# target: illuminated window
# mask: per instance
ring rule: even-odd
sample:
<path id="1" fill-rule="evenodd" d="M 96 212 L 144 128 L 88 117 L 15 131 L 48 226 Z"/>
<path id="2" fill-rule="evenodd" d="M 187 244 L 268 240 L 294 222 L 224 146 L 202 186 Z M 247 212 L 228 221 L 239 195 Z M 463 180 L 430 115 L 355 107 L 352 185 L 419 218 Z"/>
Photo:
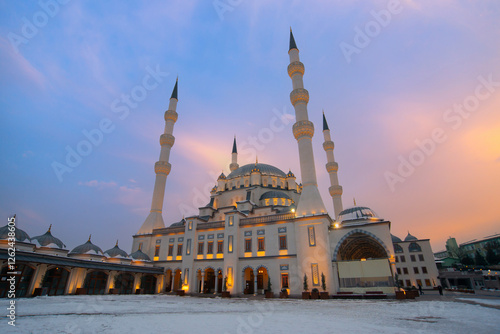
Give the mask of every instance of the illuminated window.
<path id="1" fill-rule="evenodd" d="M 251 252 L 252 250 L 252 240 L 251 238 L 247 238 L 246 240 L 245 238 L 245 252 Z"/>
<path id="2" fill-rule="evenodd" d="M 168 250 L 168 256 L 173 256 L 173 252 L 174 246 L 173 244 L 170 244 Z"/>
<path id="3" fill-rule="evenodd" d="M 416 280 L 417 286 L 419 285 L 422 286 L 422 281 L 419 279 Z"/>
<path id="4" fill-rule="evenodd" d="M 312 281 L 314 286 L 318 286 L 319 284 L 319 273 L 318 264 L 311 264 L 312 276 Z"/>
<path id="5" fill-rule="evenodd" d="M 187 285 L 189 281 L 189 269 L 187 268 L 185 269 L 184 278 L 184 284 Z"/>
<path id="6" fill-rule="evenodd" d="M 186 255 L 190 255 L 191 251 L 191 239 L 187 239 L 186 254 Z"/>
<path id="7" fill-rule="evenodd" d="M 143 243 L 142 242 L 140 243 L 139 244 L 138 250 L 142 250 Z"/>
<path id="8" fill-rule="evenodd" d="M 204 248 L 204 242 L 199 242 L 198 245 L 198 254 L 203 254 Z"/>
<path id="9" fill-rule="evenodd" d="M 425 279 L 425 285 L 427 286 L 431 286 L 431 283 L 429 279 Z"/>
<path id="10" fill-rule="evenodd" d="M 284 250 L 287 249 L 287 239 L 286 235 L 280 235 L 279 238 L 279 248 L 280 250 Z"/>
<path id="11" fill-rule="evenodd" d="M 182 244 L 178 244 L 177 247 L 177 256 L 181 256 L 182 254 L 182 246 L 183 246 Z"/>
<path id="12" fill-rule="evenodd" d="M 228 252 L 231 253 L 233 252 L 233 237 L 234 236 L 230 235 L 228 237 Z"/>
<path id="13" fill-rule="evenodd" d="M 229 225 L 229 226 L 233 226 L 234 222 L 234 216 L 229 216 L 229 223 L 228 221 Z"/>
<path id="14" fill-rule="evenodd" d="M 427 273 L 427 268 L 426 267 L 422 267 L 422 272 L 423 274 L 427 274 L 428 272 Z"/>
<path id="15" fill-rule="evenodd" d="M 156 244 L 155 249 L 154 257 L 158 257 L 159 256 L 160 246 L 161 245 L 157 245 Z"/>
<path id="16" fill-rule="evenodd" d="M 192 230 L 192 221 L 189 221 L 188 224 L 188 230 Z"/>
<path id="17" fill-rule="evenodd" d="M 265 242 L 264 237 L 259 237 L 258 240 L 258 251 L 264 251 L 265 249 Z"/>
<path id="18" fill-rule="evenodd" d="M 217 244 L 217 253 L 223 253 L 223 240 L 219 240 Z"/>
<path id="19" fill-rule="evenodd" d="M 315 235 L 314 226 L 310 226 L 309 228 L 308 226 L 309 243 L 310 246 L 315 246 L 316 244 Z"/>
<path id="20" fill-rule="evenodd" d="M 207 244 L 207 254 L 213 254 L 213 241 L 209 241 Z"/>
<path id="21" fill-rule="evenodd" d="M 408 270 L 405 266 L 403 269 L 403 273 L 406 274 L 408 274 Z"/>
<path id="22" fill-rule="evenodd" d="M 282 288 L 289 288 L 289 280 L 288 273 L 282 273 L 281 276 L 281 280 Z"/>
<path id="23" fill-rule="evenodd" d="M 407 287 L 411 287 L 412 285 L 410 280 L 406 280 L 406 285 Z"/>
<path id="24" fill-rule="evenodd" d="M 227 282 L 228 286 L 232 286 L 233 280 L 233 269 L 232 267 L 228 267 L 227 270 Z"/>

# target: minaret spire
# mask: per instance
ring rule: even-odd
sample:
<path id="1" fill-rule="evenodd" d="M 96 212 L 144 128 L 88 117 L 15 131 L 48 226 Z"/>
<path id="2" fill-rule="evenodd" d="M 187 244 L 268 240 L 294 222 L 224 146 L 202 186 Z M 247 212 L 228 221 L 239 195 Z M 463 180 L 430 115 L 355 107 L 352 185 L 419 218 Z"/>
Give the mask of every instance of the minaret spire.
<path id="1" fill-rule="evenodd" d="M 335 218 L 337 218 L 340 213 L 343 209 L 342 200 L 341 195 L 342 197 L 343 189 L 339 184 L 337 172 L 338 172 L 338 165 L 335 161 L 333 152 L 334 148 L 334 144 L 331 138 L 330 131 L 326 119 L 324 112 L 323 113 L 323 130 L 324 140 L 323 147 L 326 153 L 327 159 L 326 169 L 329 174 L 331 187 L 329 189 L 330 194 L 332 198 L 334 208 Z"/>
<path id="2" fill-rule="evenodd" d="M 236 136 L 234 136 L 233 146 L 232 151 L 232 161 L 230 165 L 230 170 L 233 171 L 239 168 L 239 166 L 237 162 L 237 149 L 236 140 Z"/>
<path id="3" fill-rule="evenodd" d="M 296 211 L 298 216 L 302 215 L 326 213 L 326 210 L 318 190 L 313 151 L 312 144 L 312 139 L 314 132 L 314 124 L 308 120 L 307 104 L 309 100 L 309 95 L 303 84 L 303 77 L 305 69 L 299 58 L 299 51 L 296 45 L 292 32 L 290 30 L 290 46 L 289 53 L 290 63 L 288 67 L 288 73 L 292 81 L 293 89 L 290 95 L 291 102 L 295 110 L 296 122 L 293 126 L 293 133 L 298 143 L 300 163 L 301 175 L 303 186 L 302 193 Z"/>
<path id="4" fill-rule="evenodd" d="M 171 169 L 169 162 L 170 151 L 175 141 L 175 137 L 172 135 L 175 122 L 177 121 L 178 117 L 176 110 L 178 99 L 178 79 L 177 77 L 170 100 L 168 110 L 164 113 L 165 125 L 164 133 L 160 137 L 160 142 L 161 148 L 159 160 L 155 164 L 155 170 L 156 176 L 151 208 L 150 212 L 137 234 L 147 234 L 158 228 L 164 228 L 165 226 L 162 215 L 163 202 L 164 198 L 166 181 Z"/>

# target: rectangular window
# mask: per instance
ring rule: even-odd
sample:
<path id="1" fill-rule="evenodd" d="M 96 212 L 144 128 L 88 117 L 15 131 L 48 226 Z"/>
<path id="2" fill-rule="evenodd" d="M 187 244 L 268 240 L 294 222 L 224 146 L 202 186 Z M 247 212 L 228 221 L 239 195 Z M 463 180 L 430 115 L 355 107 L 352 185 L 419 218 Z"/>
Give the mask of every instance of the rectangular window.
<path id="1" fill-rule="evenodd" d="M 426 267 L 422 267 L 422 272 L 423 274 L 427 274 L 428 272 L 427 273 L 427 268 Z"/>
<path id="2" fill-rule="evenodd" d="M 193 222 L 191 221 L 189 221 L 188 224 L 188 230 L 192 230 L 192 226 Z"/>
<path id="3" fill-rule="evenodd" d="M 181 256 L 182 254 L 182 246 L 183 246 L 182 244 L 178 244 L 177 249 L 177 256 Z"/>
<path id="4" fill-rule="evenodd" d="M 412 285 L 410 280 L 406 280 L 406 285 L 407 287 L 411 287 Z"/>
<path id="5" fill-rule="evenodd" d="M 168 256 L 173 256 L 173 252 L 174 246 L 173 244 L 170 244 L 168 250 Z"/>
<path id="6" fill-rule="evenodd" d="M 161 245 L 157 245 L 156 244 L 155 249 L 154 257 L 158 257 L 159 256 L 160 246 Z"/>
<path id="7" fill-rule="evenodd" d="M 406 274 L 408 274 L 408 270 L 405 266 L 403 269 L 403 273 Z"/>
<path id="8" fill-rule="evenodd" d="M 264 237 L 259 237 L 258 240 L 258 251 L 265 251 L 265 242 Z"/>
<path id="9" fill-rule="evenodd" d="M 312 276 L 312 280 L 313 286 L 319 286 L 319 273 L 318 264 L 311 264 Z"/>
<path id="10" fill-rule="evenodd" d="M 233 269 L 232 267 L 228 267 L 227 270 L 227 284 L 230 288 L 233 284 Z"/>
<path id="11" fill-rule="evenodd" d="M 283 273 L 282 275 L 281 273 L 281 278 L 282 288 L 289 288 L 289 284 L 288 273 Z"/>
<path id="12" fill-rule="evenodd" d="M 411 262 L 415 262 L 416 260 L 415 255 L 410 255 Z"/>
<path id="13" fill-rule="evenodd" d="M 419 274 L 419 270 L 418 267 L 413 267 L 414 271 L 415 274 Z"/>
<path id="14" fill-rule="evenodd" d="M 397 274 L 400 275 L 401 275 L 401 271 L 400 268 L 397 268 Z"/>
<path id="15" fill-rule="evenodd" d="M 419 254 L 418 257 L 419 255 L 419 261 L 424 261 L 424 257 L 423 254 Z"/>
<path id="16" fill-rule="evenodd" d="M 217 253 L 223 253 L 223 241 L 221 240 L 219 240 L 217 244 Z"/>
<path id="17" fill-rule="evenodd" d="M 252 250 L 252 239 L 247 238 L 246 240 L 245 238 L 245 252 L 251 252 Z"/>
<path id="18" fill-rule="evenodd" d="M 228 252 L 231 253 L 233 252 L 233 235 L 229 235 L 228 238 Z"/>
<path id="19" fill-rule="evenodd" d="M 191 239 L 187 239 L 186 254 L 186 255 L 190 255 L 191 251 Z"/>
<path id="20" fill-rule="evenodd" d="M 398 263 L 399 262 L 399 258 L 397 255 L 395 258 L 395 262 Z"/>
<path id="21" fill-rule="evenodd" d="M 233 226 L 234 222 L 234 216 L 229 216 L 228 220 L 229 226 Z"/>
<path id="22" fill-rule="evenodd" d="M 401 258 L 401 262 L 406 262 L 405 257 L 404 255 L 401 255 L 400 260 Z"/>
<path id="23" fill-rule="evenodd" d="M 427 286 L 431 286 L 431 283 L 429 279 L 425 279 L 425 285 Z"/>
<path id="24" fill-rule="evenodd" d="M 315 246 L 316 244 L 315 235 L 314 226 L 310 226 L 309 228 L 308 226 L 309 245 L 310 246 Z"/>
<path id="25" fill-rule="evenodd" d="M 280 235 L 279 238 L 279 249 L 282 250 L 286 250 L 287 248 L 287 239 L 286 235 Z"/>
<path id="26" fill-rule="evenodd" d="M 422 281 L 419 279 L 416 280 L 417 286 L 420 286 L 418 285 L 422 286 Z"/>
<path id="27" fill-rule="evenodd" d="M 185 269 L 184 278 L 184 285 L 187 285 L 189 281 L 189 269 L 187 268 Z"/>
<path id="28" fill-rule="evenodd" d="M 143 251 L 142 250 L 143 243 L 141 243 L 143 242 L 139 243 L 138 251 L 139 250 Z"/>
<path id="29" fill-rule="evenodd" d="M 213 241 L 209 241 L 207 244 L 207 254 L 213 254 Z"/>
<path id="30" fill-rule="evenodd" d="M 203 254 L 204 250 L 204 242 L 199 242 L 198 245 L 198 254 Z"/>

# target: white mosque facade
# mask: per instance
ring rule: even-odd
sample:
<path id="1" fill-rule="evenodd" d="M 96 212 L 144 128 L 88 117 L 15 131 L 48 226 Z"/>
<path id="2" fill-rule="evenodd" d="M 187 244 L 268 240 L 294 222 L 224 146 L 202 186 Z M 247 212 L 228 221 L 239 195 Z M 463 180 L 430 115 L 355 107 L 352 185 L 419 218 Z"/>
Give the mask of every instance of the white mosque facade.
<path id="1" fill-rule="evenodd" d="M 335 214 L 332 218 L 328 213 L 318 190 L 312 143 L 315 127 L 308 117 L 307 105 L 310 97 L 303 85 L 304 65 L 300 62 L 298 49 L 291 31 L 288 72 L 293 88 L 289 98 L 295 110 L 296 122 L 293 126 L 293 134 L 297 142 L 301 184 L 291 171 L 285 172 L 274 166 L 257 162 L 239 166 L 236 138 L 233 143 L 232 158 L 228 173 L 219 176 L 210 194 L 210 202 L 200 209 L 197 215 L 185 218 L 166 227 L 162 215 L 167 176 L 170 172 L 169 156 L 175 141 L 173 134 L 174 125 L 177 120 L 178 86 L 176 82 L 165 116 L 165 131 L 160 137 L 161 154 L 155 168 L 156 177 L 150 213 L 134 237 L 131 255 L 116 247 L 104 252 L 90 241 L 68 252 L 61 241 L 51 235 L 50 229 L 45 235 L 31 239 L 19 231 L 17 247 L 25 261 L 23 269 L 31 273 L 25 285 L 26 295 L 31 295 L 45 285 L 58 285 L 53 294 L 73 294 L 84 288 L 99 293 L 109 293 L 112 288 L 119 288 L 121 293 L 131 293 L 142 288 L 154 293 L 182 291 L 193 294 L 201 293 L 212 294 L 228 290 L 232 295 L 261 294 L 270 290 L 296 296 L 303 292 L 306 278 L 309 290 L 325 288 L 330 294 L 343 293 L 365 294 L 376 291 L 388 295 L 394 294 L 396 284 L 395 277 L 401 264 L 392 241 L 404 243 L 390 234 L 391 222 L 378 217 L 370 208 L 357 206 L 345 209 L 342 205 L 342 190 L 337 177 L 338 166 L 333 155 L 334 147 L 326 119 L 323 114 L 323 145 L 326 155 L 326 169 L 330 177 L 329 191 L 332 198 Z M 425 256 L 429 276 L 407 277 L 402 282 L 417 285 L 417 279 L 435 286 L 437 273 L 432 255 Z M 0 262 L 3 278 L 7 271 L 6 240 L 7 230 L 0 233 Z M 408 240 L 404 241 L 423 244 L 419 251 L 430 249 L 428 240 Z M 45 283 L 47 275 L 51 276 L 50 284 Z"/>

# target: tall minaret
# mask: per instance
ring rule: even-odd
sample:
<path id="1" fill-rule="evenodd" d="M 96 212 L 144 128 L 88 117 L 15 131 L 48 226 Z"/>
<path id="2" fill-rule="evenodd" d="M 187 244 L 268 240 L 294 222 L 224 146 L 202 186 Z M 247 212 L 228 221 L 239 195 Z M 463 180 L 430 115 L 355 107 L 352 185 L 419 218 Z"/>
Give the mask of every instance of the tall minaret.
<path id="1" fill-rule="evenodd" d="M 176 111 L 176 108 L 178 100 L 177 94 L 178 88 L 178 81 L 177 79 L 169 103 L 169 107 L 164 116 L 165 124 L 164 134 L 160 135 L 160 140 L 161 150 L 159 160 L 155 164 L 155 169 L 156 177 L 150 213 L 139 230 L 137 234 L 146 234 L 151 233 L 153 229 L 164 228 L 165 226 L 162 216 L 162 210 L 165 191 L 165 186 L 167 177 L 171 170 L 171 166 L 168 162 L 171 148 L 174 144 L 175 138 L 172 134 L 175 122 L 177 121 L 178 115 Z"/>
<path id="2" fill-rule="evenodd" d="M 330 195 L 332 196 L 335 216 L 336 219 L 339 214 L 343 209 L 342 200 L 341 196 L 343 192 L 342 188 L 339 184 L 337 172 L 338 170 L 338 165 L 335 161 L 333 152 L 334 148 L 334 144 L 331 138 L 330 131 L 323 111 L 323 130 L 324 140 L 323 147 L 325 151 L 327 156 L 327 160 L 326 169 L 329 174 L 331 187 L 329 189 Z"/>
<path id="3" fill-rule="evenodd" d="M 237 154 L 236 137 L 234 137 L 232 152 L 232 161 L 230 165 L 230 168 L 231 172 L 239 168 L 239 166 L 237 162 Z"/>
<path id="4" fill-rule="evenodd" d="M 292 80 L 293 86 L 293 90 L 290 95 L 291 102 L 295 110 L 296 122 L 293 126 L 293 133 L 298 143 L 300 163 L 301 175 L 303 187 L 301 196 L 296 211 L 298 216 L 302 215 L 326 213 L 326 210 L 318 190 L 317 183 L 312 144 L 312 139 L 314 132 L 314 128 L 313 123 L 308 120 L 307 105 L 309 98 L 308 90 L 304 89 L 303 82 L 304 66 L 299 59 L 299 51 L 297 47 L 291 29 L 290 32 L 290 42 L 289 53 L 290 63 L 288 67 L 288 73 Z"/>

